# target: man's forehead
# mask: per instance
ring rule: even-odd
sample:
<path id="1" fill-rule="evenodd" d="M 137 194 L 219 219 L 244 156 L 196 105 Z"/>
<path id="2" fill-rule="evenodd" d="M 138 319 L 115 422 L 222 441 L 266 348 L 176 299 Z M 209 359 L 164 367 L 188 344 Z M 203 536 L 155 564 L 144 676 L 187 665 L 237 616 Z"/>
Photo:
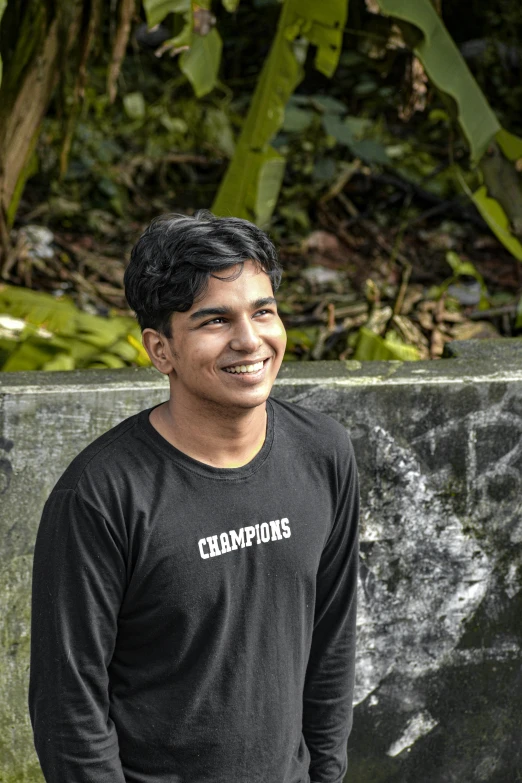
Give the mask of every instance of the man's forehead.
<path id="1" fill-rule="evenodd" d="M 272 284 L 269 276 L 256 262 L 247 261 L 242 264 L 226 268 L 210 275 L 206 286 L 202 294 L 195 299 L 190 311 L 208 300 L 217 296 L 221 298 L 233 298 L 238 295 L 248 298 L 253 296 L 247 292 L 257 291 L 272 290 Z"/>

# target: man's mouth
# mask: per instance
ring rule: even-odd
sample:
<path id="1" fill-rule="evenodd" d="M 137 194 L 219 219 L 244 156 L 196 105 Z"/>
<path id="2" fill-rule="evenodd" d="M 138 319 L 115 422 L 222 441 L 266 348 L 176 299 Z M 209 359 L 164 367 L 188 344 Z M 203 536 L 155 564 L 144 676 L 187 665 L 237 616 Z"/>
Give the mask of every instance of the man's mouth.
<path id="1" fill-rule="evenodd" d="M 223 368 L 225 372 L 231 373 L 242 374 L 254 373 L 260 371 L 263 367 L 264 363 L 269 360 L 267 359 L 261 360 L 255 363 L 239 364 Z"/>

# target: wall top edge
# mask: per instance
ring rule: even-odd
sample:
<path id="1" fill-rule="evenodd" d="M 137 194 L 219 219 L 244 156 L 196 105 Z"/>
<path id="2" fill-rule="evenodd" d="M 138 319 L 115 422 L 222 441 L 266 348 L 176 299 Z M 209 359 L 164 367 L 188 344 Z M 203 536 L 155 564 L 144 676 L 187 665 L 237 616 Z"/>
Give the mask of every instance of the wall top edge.
<path id="1" fill-rule="evenodd" d="M 293 362 L 283 364 L 275 386 L 301 385 L 350 386 L 389 386 L 418 384 L 431 385 L 507 382 L 522 382 L 522 362 L 497 358 L 476 360 L 454 358 L 445 360 L 409 362 L 392 361 L 384 362 L 333 361 L 309 362 Z M 168 380 L 153 368 L 127 368 L 119 370 L 108 370 L 98 369 L 63 372 L 30 372 L 0 373 L 0 396 L 27 394 L 54 394 L 62 392 L 96 392 L 124 390 L 147 390 L 168 388 Z"/>

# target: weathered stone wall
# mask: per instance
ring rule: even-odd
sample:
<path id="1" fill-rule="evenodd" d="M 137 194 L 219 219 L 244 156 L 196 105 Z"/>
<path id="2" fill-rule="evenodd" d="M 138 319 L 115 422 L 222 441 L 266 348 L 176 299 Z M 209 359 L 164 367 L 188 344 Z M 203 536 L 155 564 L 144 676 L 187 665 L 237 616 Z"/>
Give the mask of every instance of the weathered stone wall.
<path id="1" fill-rule="evenodd" d="M 361 476 L 362 517 L 359 634 L 355 720 L 350 742 L 349 783 L 514 783 L 522 780 L 522 672 L 520 662 L 522 637 L 522 358 L 516 353 L 487 362 L 462 359 L 411 363 L 324 363 L 285 365 L 273 394 L 329 414 L 350 428 Z M 28 673 L 31 557 L 40 514 L 47 495 L 67 464 L 86 444 L 124 418 L 169 397 L 167 384 L 155 370 L 90 371 L 85 372 L 0 374 L 0 734 L 0 782 L 31 783 L 43 780 L 34 754 L 26 704 Z"/>

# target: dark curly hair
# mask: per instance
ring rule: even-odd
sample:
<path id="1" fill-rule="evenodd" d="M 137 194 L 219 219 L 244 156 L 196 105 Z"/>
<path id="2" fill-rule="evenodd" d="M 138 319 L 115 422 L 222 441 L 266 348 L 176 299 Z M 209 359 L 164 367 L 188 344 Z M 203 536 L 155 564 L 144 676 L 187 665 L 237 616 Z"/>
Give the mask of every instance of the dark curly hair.
<path id="1" fill-rule="evenodd" d="M 225 279 L 236 279 L 241 273 L 245 261 L 252 260 L 269 275 L 274 293 L 280 284 L 282 270 L 274 245 L 263 231 L 253 224 L 243 219 L 216 217 L 207 211 L 199 210 L 193 217 L 169 213 L 153 220 L 134 246 L 124 276 L 125 294 L 130 307 L 134 310 L 142 331 L 149 326 L 168 337 L 172 337 L 170 322 L 173 312 L 186 312 L 206 290 L 210 276 L 216 276 L 216 272 L 238 265 L 240 270 Z"/>

